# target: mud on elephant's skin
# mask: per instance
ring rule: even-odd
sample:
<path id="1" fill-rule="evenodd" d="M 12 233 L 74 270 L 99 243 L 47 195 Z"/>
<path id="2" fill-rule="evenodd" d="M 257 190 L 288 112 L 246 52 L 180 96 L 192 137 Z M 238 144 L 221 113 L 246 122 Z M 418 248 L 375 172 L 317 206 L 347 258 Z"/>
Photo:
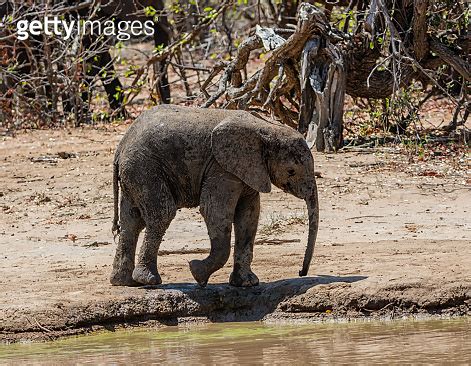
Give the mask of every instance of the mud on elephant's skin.
<path id="1" fill-rule="evenodd" d="M 114 260 L 111 281 L 112 285 L 158 284 L 162 283 L 157 267 L 157 255 L 162 238 L 179 208 L 200 206 L 200 211 L 206 223 L 211 245 L 210 255 L 205 260 L 194 260 L 190 262 L 190 271 L 197 282 L 202 286 L 206 285 L 211 274 L 223 267 L 229 258 L 232 223 L 235 231 L 234 266 L 229 282 L 235 286 L 255 286 L 260 281 L 252 271 L 253 248 L 260 212 L 260 192 L 269 192 L 272 184 L 293 195 L 306 201 L 309 218 L 309 235 L 304 260 L 300 276 L 306 276 L 312 258 L 318 227 L 318 202 L 312 155 L 302 135 L 288 127 L 260 119 L 247 112 L 215 109 L 202 109 L 174 106 L 159 106 L 145 112 L 132 124 L 118 145 L 115 156 L 113 181 L 115 210 L 113 231 L 119 233 L 119 240 Z M 135 265 L 136 246 L 139 234 L 146 227 L 144 240 Z M 119 185 L 122 191 L 120 203 L 118 197 Z"/>

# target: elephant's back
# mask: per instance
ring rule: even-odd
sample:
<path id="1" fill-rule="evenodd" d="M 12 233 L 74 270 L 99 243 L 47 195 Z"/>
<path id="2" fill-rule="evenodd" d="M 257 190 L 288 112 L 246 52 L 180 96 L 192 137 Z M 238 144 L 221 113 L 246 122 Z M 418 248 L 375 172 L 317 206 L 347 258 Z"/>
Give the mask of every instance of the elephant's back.
<path id="1" fill-rule="evenodd" d="M 136 120 L 134 124 L 145 129 L 150 129 L 164 133 L 180 134 L 185 132 L 193 136 L 194 133 L 202 132 L 210 134 L 213 128 L 220 122 L 230 114 L 237 111 L 232 111 L 217 109 L 208 109 L 171 105 L 160 105 L 146 111 L 141 114 Z"/>
<path id="2" fill-rule="evenodd" d="M 119 144 L 123 146 L 139 146 L 143 149 L 157 149 L 163 152 L 174 154 L 179 154 L 178 158 L 184 158 L 181 149 L 190 155 L 199 152 L 204 153 L 209 150 L 212 130 L 224 119 L 233 115 L 244 114 L 249 112 L 217 109 L 208 109 L 170 105 L 160 105 L 143 112 L 130 127 Z"/>
<path id="3" fill-rule="evenodd" d="M 142 184 L 147 178 L 158 179 L 163 176 L 176 190 L 173 194 L 181 207 L 195 206 L 199 204 L 199 191 L 204 170 L 211 157 L 211 134 L 216 125 L 230 115 L 241 112 L 212 109 L 204 109 L 167 105 L 162 105 L 143 112 L 129 128 L 118 146 L 115 159 L 119 166 L 120 176 L 124 179 L 128 178 L 133 180 L 135 184 Z M 146 172 L 146 177 L 142 177 L 142 171 Z"/>

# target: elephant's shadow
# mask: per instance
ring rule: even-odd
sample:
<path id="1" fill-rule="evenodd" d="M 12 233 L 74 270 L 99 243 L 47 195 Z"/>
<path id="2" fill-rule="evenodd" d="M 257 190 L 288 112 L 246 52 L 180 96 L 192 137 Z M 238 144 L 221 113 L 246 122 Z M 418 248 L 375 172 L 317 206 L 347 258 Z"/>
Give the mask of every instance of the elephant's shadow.
<path id="1" fill-rule="evenodd" d="M 208 284 L 205 288 L 193 283 L 177 283 L 154 286 L 143 286 L 142 288 L 150 291 L 161 290 L 178 293 L 179 300 L 179 307 L 184 310 L 182 315 L 192 309 L 188 315 L 193 316 L 203 316 L 214 322 L 227 321 L 242 321 L 259 320 L 278 309 L 289 312 L 302 311 L 306 300 L 306 309 L 313 312 L 322 311 L 329 307 L 327 296 L 307 296 L 307 299 L 297 300 L 293 302 L 288 301 L 304 294 L 313 287 L 321 285 L 348 284 L 367 279 L 367 276 L 341 276 L 317 275 L 319 276 L 295 278 L 262 283 L 257 286 L 249 288 L 234 287 L 227 284 Z"/>

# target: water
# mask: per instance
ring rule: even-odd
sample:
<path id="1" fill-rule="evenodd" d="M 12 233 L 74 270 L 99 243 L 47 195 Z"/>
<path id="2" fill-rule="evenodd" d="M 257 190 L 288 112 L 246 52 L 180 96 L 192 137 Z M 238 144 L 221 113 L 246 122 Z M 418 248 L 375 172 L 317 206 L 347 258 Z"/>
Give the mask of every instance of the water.
<path id="1" fill-rule="evenodd" d="M 226 323 L 168 327 L 159 329 L 107 332 L 44 343 L 0 345 L 0 364 L 64 363 L 120 364 L 130 362 L 134 364 L 145 363 L 174 364 L 218 364 L 229 365 L 252 364 L 300 364 L 326 362 L 331 363 L 359 363 L 363 364 L 388 363 L 440 363 L 467 364 L 471 362 L 471 318 L 451 320 L 372 322 L 316 324 L 268 325 L 256 322 L 248 323 Z"/>

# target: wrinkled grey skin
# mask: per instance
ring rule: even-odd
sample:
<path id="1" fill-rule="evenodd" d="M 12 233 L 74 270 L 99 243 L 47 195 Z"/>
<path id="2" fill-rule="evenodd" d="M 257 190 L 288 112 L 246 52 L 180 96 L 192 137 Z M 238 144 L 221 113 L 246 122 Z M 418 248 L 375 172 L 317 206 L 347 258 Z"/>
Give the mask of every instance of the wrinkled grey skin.
<path id="1" fill-rule="evenodd" d="M 318 204 L 313 159 L 310 151 L 301 134 L 288 127 L 263 120 L 243 111 L 203 109 L 163 105 L 145 112 L 134 122 L 118 145 L 114 163 L 114 187 L 115 213 L 113 230 L 120 232 L 111 278 L 112 285 L 161 284 L 161 279 L 157 269 L 157 254 L 164 234 L 179 208 L 200 206 L 200 211 L 206 223 L 211 244 L 210 254 L 206 259 L 190 261 L 191 274 L 200 285 L 205 286 L 211 274 L 223 267 L 229 258 L 232 223 L 235 231 L 234 265 L 229 284 L 236 286 L 254 286 L 260 282 L 251 269 L 254 241 L 258 223 L 260 207 L 259 192 L 270 192 L 272 183 L 283 190 L 306 201 L 309 215 L 309 235 L 303 266 L 299 276 L 306 276 L 312 256 L 318 228 Z M 145 237 L 135 266 L 136 245 L 140 231 L 145 227 Z M 118 186 L 120 182 L 122 192 L 118 227 Z"/>

